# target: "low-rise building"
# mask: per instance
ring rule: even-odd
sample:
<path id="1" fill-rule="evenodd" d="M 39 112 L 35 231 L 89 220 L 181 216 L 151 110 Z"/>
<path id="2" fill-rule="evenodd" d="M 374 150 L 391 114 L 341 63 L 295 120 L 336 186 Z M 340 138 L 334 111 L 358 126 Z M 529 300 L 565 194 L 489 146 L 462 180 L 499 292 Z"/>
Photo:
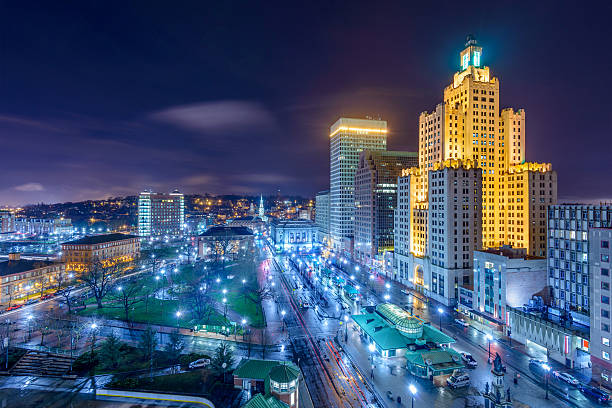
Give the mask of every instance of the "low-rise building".
<path id="1" fill-rule="evenodd" d="M 140 253 L 140 242 L 138 236 L 116 233 L 88 236 L 83 238 L 67 242 L 61 244 L 62 252 L 62 258 L 66 265 L 66 270 L 73 271 L 83 271 L 90 267 L 94 262 L 100 262 L 106 266 L 133 261 L 139 257 Z"/>
<path id="2" fill-rule="evenodd" d="M 612 241 L 612 228 L 591 228 L 589 232 L 589 263 L 591 282 L 591 299 L 590 349 L 593 379 L 612 390 L 612 364 L 611 360 L 612 352 L 610 345 L 612 322 L 610 300 L 612 296 L 610 292 L 612 283 L 610 276 L 612 253 L 611 249 Z"/>
<path id="3" fill-rule="evenodd" d="M 241 226 L 250 229 L 254 234 L 259 235 L 263 235 L 266 230 L 266 224 L 260 217 L 256 216 L 245 216 L 231 219 L 227 221 L 228 226 L 237 227 Z"/>
<path id="4" fill-rule="evenodd" d="M 210 228 L 198 236 L 198 257 L 203 258 L 214 259 L 215 261 L 236 259 L 242 257 L 254 254 L 254 234 L 250 229 L 244 226 L 215 226 Z"/>
<path id="5" fill-rule="evenodd" d="M 66 218 L 31 218 L 19 217 L 15 219 L 15 231 L 22 234 L 43 235 L 70 235 L 73 231 L 73 227 L 70 219 Z"/>
<path id="6" fill-rule="evenodd" d="M 526 250 L 508 247 L 474 251 L 474 294 L 472 310 L 473 318 L 483 323 L 488 323 L 502 330 L 508 323 L 510 317 L 506 306 L 520 307 L 527 303 L 534 296 L 546 296 L 547 289 L 546 259 L 542 257 L 528 256 Z"/>
<path id="7" fill-rule="evenodd" d="M 351 316 L 358 328 L 360 333 L 369 343 L 374 345 L 376 351 L 384 358 L 390 358 L 397 357 L 406 359 L 406 367 L 411 374 L 423 378 L 434 378 L 449 375 L 455 370 L 464 367 L 460 355 L 449 347 L 455 340 L 416 316 L 412 315 L 398 306 L 390 303 L 384 303 L 373 307 L 365 308 L 364 313 Z"/>
<path id="8" fill-rule="evenodd" d="M 317 226 L 312 221 L 306 220 L 286 220 L 274 219 L 270 225 L 270 237 L 277 251 L 307 251 L 312 249 L 316 241 Z"/>
<path id="9" fill-rule="evenodd" d="M 60 275 L 65 272 L 65 264 L 51 261 L 31 260 L 21 259 L 20 253 L 11 253 L 7 261 L 0 262 L 0 304 L 9 304 L 14 301 L 32 295 L 41 293 L 56 286 Z"/>
<path id="10" fill-rule="evenodd" d="M 299 408 L 299 386 L 302 379 L 301 371 L 297 366 L 290 362 L 272 360 L 242 359 L 234 371 L 234 387 L 245 391 L 250 400 L 244 407 L 261 408 L 278 408 L 282 407 Z M 278 404 L 279 400 L 282 404 Z"/>

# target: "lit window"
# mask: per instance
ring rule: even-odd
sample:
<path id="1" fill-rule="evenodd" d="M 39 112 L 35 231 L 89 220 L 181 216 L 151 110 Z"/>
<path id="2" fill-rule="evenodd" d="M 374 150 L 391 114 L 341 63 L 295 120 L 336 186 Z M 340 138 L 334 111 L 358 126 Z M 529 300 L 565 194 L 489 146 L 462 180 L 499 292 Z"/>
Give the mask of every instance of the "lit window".
<path id="1" fill-rule="evenodd" d="M 610 356 L 608 352 L 604 351 L 602 351 L 602 355 L 603 359 L 610 361 L 608 360 L 610 360 Z"/>
<path id="2" fill-rule="evenodd" d="M 609 338 L 605 337 L 602 337 L 602 343 L 604 346 L 608 346 L 610 345 Z"/>

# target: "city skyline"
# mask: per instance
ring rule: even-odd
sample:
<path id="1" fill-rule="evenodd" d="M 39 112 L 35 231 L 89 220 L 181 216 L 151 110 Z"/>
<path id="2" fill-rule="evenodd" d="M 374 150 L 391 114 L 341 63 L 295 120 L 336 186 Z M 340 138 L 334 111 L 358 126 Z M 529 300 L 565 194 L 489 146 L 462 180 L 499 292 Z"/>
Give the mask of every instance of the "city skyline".
<path id="1" fill-rule="evenodd" d="M 605 78 L 611 55 L 601 52 L 611 29 L 605 25 L 605 13 L 591 15 L 585 10 L 556 6 L 557 15 L 549 15 L 545 3 L 532 5 L 529 14 L 509 8 L 503 21 L 485 21 L 483 12 L 471 13 L 462 24 L 455 23 L 456 5 L 439 10 L 440 24 L 450 23 L 444 33 L 425 23 L 435 10 L 395 6 L 378 6 L 369 27 L 357 24 L 371 9 L 358 3 L 348 15 L 346 28 L 333 25 L 340 5 L 328 5 L 326 14 L 314 6 L 298 10 L 278 9 L 254 19 L 261 11 L 226 7 L 207 14 L 187 8 L 169 16 L 159 7 L 124 9 L 118 16 L 103 8 L 61 10 L 47 5 L 36 10 L 10 9 L 5 13 L 7 37 L 15 40 L 5 45 L 3 99 L 0 103 L 0 130 L 5 136 L 5 173 L 0 184 L 1 205 L 72 201 L 136 194 L 146 188 L 167 192 L 178 187 L 183 193 L 252 194 L 276 192 L 312 196 L 327 185 L 328 127 L 339 117 L 381 117 L 389 123 L 389 150 L 415 151 L 418 144 L 418 114 L 435 108 L 441 88 L 458 68 L 454 57 L 470 32 L 484 45 L 483 64 L 493 66 L 503 85 L 500 106 L 527 110 L 528 159 L 554 163 L 559 176 L 559 202 L 611 200 L 605 164 L 611 124 L 601 112 L 610 111 L 607 90 L 595 81 L 568 80 L 574 77 Z M 598 62 L 569 57 L 566 50 L 579 47 Z M 563 33 L 547 29 L 571 20 L 573 29 Z M 229 15 L 243 28 L 218 27 Z M 310 19 L 313 26 L 290 24 L 295 18 Z M 15 23 L 24 18 L 33 23 L 30 31 Z M 204 18 L 185 19 L 190 11 Z M 274 36 L 275 30 L 283 30 L 287 36 Z M 359 64 L 345 63 L 358 57 Z M 275 29 L 265 26 L 275 21 Z"/>

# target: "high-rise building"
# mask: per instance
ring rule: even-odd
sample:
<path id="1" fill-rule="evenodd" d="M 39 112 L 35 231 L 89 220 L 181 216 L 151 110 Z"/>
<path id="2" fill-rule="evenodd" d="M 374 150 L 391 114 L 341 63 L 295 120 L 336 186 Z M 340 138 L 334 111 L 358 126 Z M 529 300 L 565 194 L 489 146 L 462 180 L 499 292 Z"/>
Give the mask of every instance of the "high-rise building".
<path id="1" fill-rule="evenodd" d="M 610 289 L 612 283 L 610 276 L 612 253 L 611 249 L 612 241 L 612 228 L 591 228 L 588 233 L 591 285 L 592 311 L 590 321 L 590 340 L 589 349 L 591 356 L 593 379 L 598 381 L 607 388 L 612 388 L 612 364 L 611 359 L 612 351 L 610 344 L 612 322 L 611 324 Z"/>
<path id="2" fill-rule="evenodd" d="M 138 206 L 138 233 L 140 237 L 161 236 L 177 236 L 182 233 L 185 221 L 184 210 L 184 195 L 176 190 L 169 194 L 155 193 L 148 191 L 142 192 L 139 197 Z"/>
<path id="3" fill-rule="evenodd" d="M 330 194 L 329 190 L 317 192 L 315 199 L 315 223 L 317 226 L 317 241 L 322 244 L 327 245 L 329 242 L 330 204 Z"/>
<path id="4" fill-rule="evenodd" d="M 385 252 L 393 250 L 393 226 L 394 212 L 397 202 L 397 179 L 403 168 L 418 166 L 418 153 L 414 152 L 390 151 L 377 151 L 363 150 L 360 155 L 359 162 L 355 177 L 355 209 L 354 256 L 357 261 L 367 265 L 379 265 Z"/>
<path id="5" fill-rule="evenodd" d="M 332 246 L 336 249 L 352 252 L 354 227 L 354 179 L 359 160 L 359 154 L 364 150 L 386 150 L 387 140 L 387 122 L 382 120 L 345 118 L 341 117 L 330 127 L 330 236 Z"/>
<path id="6" fill-rule="evenodd" d="M 470 160 L 465 161 L 450 159 L 444 162 L 435 163 L 433 169 L 429 171 L 427 189 L 428 193 L 426 202 L 420 201 L 416 198 L 417 184 L 422 180 L 422 172 L 420 168 L 405 169 L 398 179 L 397 208 L 395 212 L 395 244 L 394 259 L 395 279 L 440 302 L 449 305 L 457 301 L 459 294 L 459 286 L 471 284 L 473 251 L 482 248 L 482 172 L 474 166 Z"/>
<path id="7" fill-rule="evenodd" d="M 428 231 L 440 228 L 433 216 L 437 212 L 429 207 L 436 201 L 431 201 L 431 188 L 437 189 L 429 180 L 433 170 L 457 162 L 459 167 L 468 169 L 476 168 L 481 172 L 482 186 L 480 193 L 480 215 L 472 214 L 474 220 L 480 220 L 482 244 L 474 249 L 500 247 L 506 245 L 526 249 L 528 255 L 544 256 L 546 252 L 546 207 L 557 202 L 556 174 L 547 163 L 525 163 L 525 112 L 521 110 L 505 109 L 500 112 L 500 84 L 498 78 L 492 77 L 488 66 L 483 65 L 483 51 L 474 38 L 469 36 L 464 49 L 459 56 L 459 71 L 455 73 L 452 83 L 444 89 L 442 103 L 437 105 L 434 111 L 422 113 L 419 118 L 419 167 L 410 169 L 410 191 L 405 192 L 405 197 L 410 197 L 410 207 L 401 210 L 410 224 L 410 237 L 398 237 L 415 259 L 411 266 L 433 264 L 426 251 L 442 244 L 431 240 Z M 465 238 L 468 242 L 479 241 L 473 230 Z M 457 265 L 472 262 L 457 253 Z M 395 263 L 396 267 L 401 267 L 404 258 Z M 400 259 L 405 253 L 405 249 L 400 249 Z M 472 186 L 465 186 L 461 188 L 470 191 Z M 411 277 L 418 271 L 409 271 Z M 454 254 L 450 264 L 455 264 Z M 399 220 L 401 232 L 403 221 Z M 411 281 L 409 285 L 418 285 Z"/>
<path id="8" fill-rule="evenodd" d="M 590 321 L 591 303 L 590 296 L 592 284 L 589 274 L 589 228 L 612 228 L 612 205 L 563 204 L 550 206 L 548 210 L 548 252 L 547 263 L 549 284 L 551 288 L 553 300 L 553 306 L 567 312 L 571 315 L 573 320 L 588 326 Z"/>
<path id="9" fill-rule="evenodd" d="M 0 210 L 0 233 L 8 233 L 16 231 L 15 218 L 14 214 L 7 210 Z"/>

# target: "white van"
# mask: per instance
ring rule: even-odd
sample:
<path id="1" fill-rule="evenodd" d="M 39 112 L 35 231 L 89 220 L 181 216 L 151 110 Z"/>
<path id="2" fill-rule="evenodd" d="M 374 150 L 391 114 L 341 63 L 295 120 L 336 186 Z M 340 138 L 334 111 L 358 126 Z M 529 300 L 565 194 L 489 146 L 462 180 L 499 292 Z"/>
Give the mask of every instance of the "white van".
<path id="1" fill-rule="evenodd" d="M 454 372 L 447 380 L 447 384 L 453 389 L 462 387 L 467 386 L 470 384 L 470 378 L 468 374 L 463 372 Z"/>

